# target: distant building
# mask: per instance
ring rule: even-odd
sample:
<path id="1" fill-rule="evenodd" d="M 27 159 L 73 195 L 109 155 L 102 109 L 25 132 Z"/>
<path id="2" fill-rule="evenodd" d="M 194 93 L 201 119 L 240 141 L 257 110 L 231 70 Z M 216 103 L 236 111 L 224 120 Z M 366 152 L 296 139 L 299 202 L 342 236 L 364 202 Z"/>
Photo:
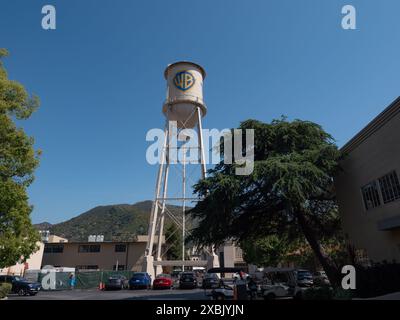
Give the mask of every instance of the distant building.
<path id="1" fill-rule="evenodd" d="M 335 178 L 335 184 L 340 213 L 342 218 L 344 231 L 350 244 L 355 247 L 358 259 L 365 262 L 371 260 L 377 262 L 385 260 L 390 261 L 394 259 L 400 261 L 400 134 L 400 98 L 398 98 L 345 145 L 341 150 L 347 155 L 341 163 L 343 170 Z"/>
<path id="2" fill-rule="evenodd" d="M 44 244 L 41 242 L 37 242 L 38 250 L 32 254 L 31 255 L 26 261 L 25 263 L 17 263 L 14 265 L 6 268 L 0 269 L 0 274 L 15 275 L 23 276 L 26 270 L 37 270 L 41 268 L 42 259 L 44 250 Z"/>
<path id="3" fill-rule="evenodd" d="M 220 268 L 221 267 L 232 267 L 243 268 L 243 270 L 248 270 L 248 266 L 247 264 L 243 259 L 243 252 L 241 248 L 237 246 L 232 242 L 231 241 L 227 241 L 224 245 L 217 248 L 216 252 L 219 257 Z"/>
<path id="4" fill-rule="evenodd" d="M 126 270 L 141 271 L 146 244 L 147 240 L 147 236 L 139 235 L 135 242 L 61 242 L 45 243 L 42 266 L 49 265 L 56 267 L 72 267 L 81 270 Z"/>
<path id="5" fill-rule="evenodd" d="M 50 235 L 48 239 L 48 243 L 64 243 L 68 242 L 68 240 L 64 238 L 60 237 L 56 235 Z"/>
<path id="6" fill-rule="evenodd" d="M 66 239 L 53 234 L 51 234 L 49 230 L 40 230 L 39 233 L 41 237 L 41 241 L 44 243 L 53 243 L 64 242 L 68 242 L 68 240 Z"/>

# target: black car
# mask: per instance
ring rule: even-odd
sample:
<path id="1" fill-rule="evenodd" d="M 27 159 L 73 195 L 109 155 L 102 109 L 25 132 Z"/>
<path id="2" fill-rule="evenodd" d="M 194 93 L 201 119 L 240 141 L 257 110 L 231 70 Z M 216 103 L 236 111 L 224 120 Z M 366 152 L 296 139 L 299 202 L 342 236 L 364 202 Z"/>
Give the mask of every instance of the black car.
<path id="1" fill-rule="evenodd" d="M 179 288 L 182 289 L 192 289 L 197 288 L 197 280 L 195 274 L 192 272 L 184 272 L 180 274 L 179 283 Z"/>
<path id="2" fill-rule="evenodd" d="M 125 276 L 121 275 L 116 275 L 108 278 L 105 284 L 105 290 L 120 290 L 127 289 L 129 286 L 129 282 L 127 278 Z"/>
<path id="3" fill-rule="evenodd" d="M 0 277 L 0 283 L 10 283 L 12 286 L 11 292 L 16 293 L 21 296 L 28 295 L 28 294 L 32 296 L 36 295 L 41 289 L 41 284 L 37 282 L 33 282 L 29 281 L 28 280 L 18 276 L 2 275 Z"/>
<path id="4" fill-rule="evenodd" d="M 207 273 L 204 277 L 202 283 L 202 288 L 205 289 L 211 289 L 217 287 L 219 284 L 220 280 L 217 274 L 211 273 Z"/>

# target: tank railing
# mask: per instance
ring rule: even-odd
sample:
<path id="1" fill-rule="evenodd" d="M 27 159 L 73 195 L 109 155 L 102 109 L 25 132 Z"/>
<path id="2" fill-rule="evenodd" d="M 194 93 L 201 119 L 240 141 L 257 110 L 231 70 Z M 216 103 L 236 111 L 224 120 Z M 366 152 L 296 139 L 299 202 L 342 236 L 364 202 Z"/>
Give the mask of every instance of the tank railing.
<path id="1" fill-rule="evenodd" d="M 180 95 L 179 98 L 167 98 L 165 101 L 165 103 L 172 103 L 176 101 L 186 100 L 184 99 L 187 98 L 191 101 L 193 101 L 199 103 L 204 104 L 204 100 L 199 98 L 200 97 L 188 94 L 182 94 L 184 95 Z"/>

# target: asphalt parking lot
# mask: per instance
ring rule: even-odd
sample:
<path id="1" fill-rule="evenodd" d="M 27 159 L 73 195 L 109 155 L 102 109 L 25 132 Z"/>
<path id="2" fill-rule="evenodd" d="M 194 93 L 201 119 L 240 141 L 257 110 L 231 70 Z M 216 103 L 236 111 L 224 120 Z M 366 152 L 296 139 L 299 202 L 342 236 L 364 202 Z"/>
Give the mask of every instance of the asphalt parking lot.
<path id="1" fill-rule="evenodd" d="M 203 289 L 183 290 L 178 289 L 164 290 L 129 290 L 107 291 L 103 291 L 96 289 L 90 289 L 86 290 L 74 289 L 75 290 L 55 291 L 41 291 L 35 296 L 27 296 L 9 295 L 7 300 L 84 300 L 209 300 L 210 298 L 205 295 Z"/>

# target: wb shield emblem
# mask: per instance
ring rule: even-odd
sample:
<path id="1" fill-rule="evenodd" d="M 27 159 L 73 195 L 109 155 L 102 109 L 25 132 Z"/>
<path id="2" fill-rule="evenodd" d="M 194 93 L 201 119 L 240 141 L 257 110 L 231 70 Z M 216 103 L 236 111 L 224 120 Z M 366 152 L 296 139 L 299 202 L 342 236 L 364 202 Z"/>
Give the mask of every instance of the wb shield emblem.
<path id="1" fill-rule="evenodd" d="M 174 85 L 179 89 L 183 91 L 185 91 L 189 89 L 194 85 L 195 79 L 193 75 L 190 72 L 186 71 L 181 71 L 176 74 L 173 81 L 174 81 Z"/>

